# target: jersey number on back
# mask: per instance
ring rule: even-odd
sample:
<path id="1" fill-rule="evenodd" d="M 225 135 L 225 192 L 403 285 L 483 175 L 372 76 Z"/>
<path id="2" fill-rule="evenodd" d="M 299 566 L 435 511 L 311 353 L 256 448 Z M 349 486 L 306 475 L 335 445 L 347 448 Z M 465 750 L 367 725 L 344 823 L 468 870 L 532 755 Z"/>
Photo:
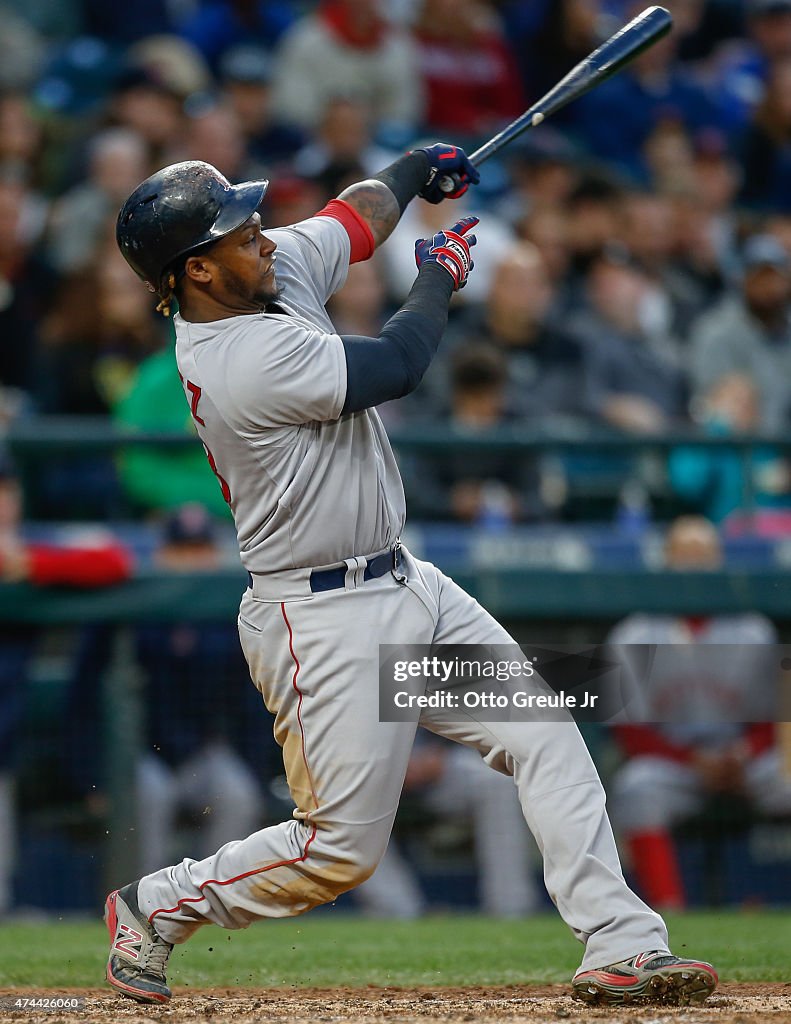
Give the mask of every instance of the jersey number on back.
<path id="1" fill-rule="evenodd" d="M 201 387 L 188 380 L 184 380 L 183 376 L 179 374 L 181 381 L 186 387 L 189 396 L 190 408 L 193 419 L 201 426 L 205 426 L 205 422 L 198 413 L 198 407 L 202 392 Z M 205 452 L 211 469 L 220 484 L 224 500 L 229 504 L 231 503 L 231 492 L 227 482 L 218 471 L 214 457 L 212 453 L 204 441 L 202 441 Z"/>

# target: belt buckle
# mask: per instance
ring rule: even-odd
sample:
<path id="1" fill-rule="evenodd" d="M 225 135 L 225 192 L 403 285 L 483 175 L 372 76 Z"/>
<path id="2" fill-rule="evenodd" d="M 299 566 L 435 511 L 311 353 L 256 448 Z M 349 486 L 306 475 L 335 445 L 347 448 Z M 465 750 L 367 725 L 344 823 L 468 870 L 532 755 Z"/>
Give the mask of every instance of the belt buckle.
<path id="1" fill-rule="evenodd" d="M 392 551 L 392 556 L 393 562 L 391 570 L 391 574 L 397 583 L 402 586 L 406 584 L 408 577 L 403 573 L 399 573 L 398 568 L 398 564 L 401 557 L 401 542 L 399 537 L 395 542 Z"/>

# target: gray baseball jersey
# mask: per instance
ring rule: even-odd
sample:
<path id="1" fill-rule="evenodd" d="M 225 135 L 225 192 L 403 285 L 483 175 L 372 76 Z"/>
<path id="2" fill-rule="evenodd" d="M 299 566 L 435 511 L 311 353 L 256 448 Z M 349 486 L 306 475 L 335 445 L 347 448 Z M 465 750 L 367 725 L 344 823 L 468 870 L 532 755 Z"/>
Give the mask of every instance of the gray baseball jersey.
<path id="1" fill-rule="evenodd" d="M 201 439 L 234 515 L 243 565 L 257 575 L 295 568 L 315 568 L 340 562 L 351 555 L 376 553 L 390 547 L 402 530 L 405 517 L 404 492 L 395 459 L 378 413 L 373 409 L 340 417 L 346 394 L 346 367 L 343 346 L 323 305 L 345 281 L 351 253 L 347 230 L 336 220 L 321 215 L 290 227 L 266 232 L 277 245 L 277 280 L 283 290 L 282 313 L 264 312 L 195 325 L 175 316 L 177 363 Z"/>

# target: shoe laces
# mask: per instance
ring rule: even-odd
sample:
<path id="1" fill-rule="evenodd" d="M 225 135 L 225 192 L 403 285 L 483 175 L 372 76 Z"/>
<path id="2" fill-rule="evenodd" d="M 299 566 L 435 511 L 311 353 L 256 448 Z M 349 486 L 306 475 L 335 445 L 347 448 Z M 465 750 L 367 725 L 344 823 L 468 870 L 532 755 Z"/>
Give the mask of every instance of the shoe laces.
<path id="1" fill-rule="evenodd" d="M 145 973 L 152 974 L 165 979 L 165 972 L 169 957 L 173 946 L 162 939 L 154 932 L 153 935 L 153 945 L 148 956 L 145 969 Z"/>

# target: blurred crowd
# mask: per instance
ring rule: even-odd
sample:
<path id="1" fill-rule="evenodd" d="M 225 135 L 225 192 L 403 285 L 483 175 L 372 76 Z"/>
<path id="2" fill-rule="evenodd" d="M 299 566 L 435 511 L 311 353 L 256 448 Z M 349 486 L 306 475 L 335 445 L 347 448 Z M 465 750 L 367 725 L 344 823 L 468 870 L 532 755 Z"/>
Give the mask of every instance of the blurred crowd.
<path id="1" fill-rule="evenodd" d="M 116 251 L 113 228 L 119 203 L 146 174 L 174 160 L 205 158 L 234 182 L 261 175 L 271 179 L 263 223 L 276 227 L 310 215 L 350 182 L 367 176 L 419 141 L 442 139 L 474 147 L 523 110 L 644 4 L 624 0 L 321 0 L 150 0 L 123 7 L 82 0 L 51 3 L 3 0 L 0 51 L 0 425 L 39 414 L 113 415 L 129 426 L 187 430 L 187 410 L 172 377 L 171 328 Z M 482 185 L 454 206 L 413 203 L 387 246 L 368 264 L 355 266 L 331 310 L 339 332 L 372 334 L 402 300 L 414 277 L 413 242 L 469 211 L 481 216 L 475 274 L 455 303 L 441 353 L 416 397 L 386 412 L 391 427 L 417 420 L 472 431 L 502 426 L 618 431 L 637 436 L 696 428 L 706 436 L 783 433 L 791 414 L 791 0 L 669 0 L 675 31 L 618 75 L 512 145 L 484 169 Z M 511 522 L 562 515 L 563 492 L 540 459 L 487 459 L 478 466 L 466 458 L 407 466 L 413 515 L 474 521 L 493 514 Z M 117 488 L 136 509 L 164 509 L 195 498 L 223 512 L 213 479 L 186 456 L 149 464 L 143 456 L 107 470 L 87 463 L 79 474 L 50 472 L 45 488 L 49 506 L 91 493 L 100 512 L 112 512 Z M 723 521 L 744 503 L 744 462 L 730 450 L 680 449 L 667 464 L 668 486 L 681 507 Z M 791 473 L 783 452 L 768 443 L 755 453 L 749 485 L 752 503 L 775 512 L 791 508 Z"/>
<path id="2" fill-rule="evenodd" d="M 486 163 L 481 185 L 455 204 L 412 203 L 390 241 L 370 262 L 355 265 L 330 308 L 339 333 L 375 335 L 412 286 L 415 242 L 471 212 L 481 217 L 473 277 L 455 300 L 439 355 L 416 395 L 382 411 L 390 429 L 449 430 L 462 437 L 515 428 L 557 437 L 678 435 L 662 471 L 667 513 L 695 512 L 708 518 L 681 521 L 699 560 L 679 565 L 672 531 L 667 566 L 710 569 L 721 562 L 715 524 L 736 525 L 747 503 L 773 532 L 791 533 L 791 464 L 781 443 L 791 419 L 791 0 L 667 0 L 676 30 L 625 70 Z M 137 183 L 163 165 L 188 158 L 210 161 L 232 181 L 269 177 L 263 224 L 276 227 L 308 217 L 349 184 L 373 173 L 416 144 L 440 140 L 475 148 L 542 95 L 582 58 L 648 3 L 625 0 L 145 0 L 118 6 L 91 0 L 0 0 L 0 435 L 40 416 L 109 417 L 124 427 L 153 431 L 193 431 L 174 361 L 172 327 L 118 253 L 113 234 L 117 209 Z M 141 864 L 155 867 L 172 856 L 179 827 L 203 823 L 192 853 L 281 813 L 261 781 L 276 773 L 232 624 L 200 627 L 188 622 L 131 629 L 132 657 L 156 701 L 146 700 L 145 754 L 133 773 L 148 816 L 139 822 Z M 788 813 L 790 792 L 763 785 L 778 778 L 772 739 L 754 728 L 699 737 L 670 729 L 619 734 L 627 765 L 615 786 L 616 818 L 643 888 L 659 905 L 680 906 L 685 900 L 669 830 L 707 796 L 772 792 L 771 813 Z M 603 510 L 590 496 L 604 489 L 624 525 L 642 520 L 657 482 L 632 455 L 552 458 L 468 452 L 402 458 L 411 516 L 495 526 L 563 517 L 592 518 Z M 211 569 L 220 558 L 210 517 L 229 514 L 199 445 L 184 449 L 132 448 L 118 458 L 48 459 L 25 477 L 29 513 L 39 519 L 161 513 L 162 533 L 155 564 L 168 571 Z M 529 913 L 540 899 L 513 790 L 472 755 L 419 747 L 406 782 L 436 817 L 451 804 L 472 819 L 483 906 L 495 913 Z M 101 821 L 108 802 L 101 766 L 101 690 L 118 638 L 99 627 L 83 629 L 69 657 L 50 786 Z M 82 560 L 75 550 L 25 543 L 17 470 L 0 456 L 0 580 L 99 587 L 123 580 L 133 569 L 128 552 L 106 537 Z M 3 626 L 0 656 L 0 915 L 12 899 L 13 779 L 23 696 L 40 630 Z M 626 619 L 613 636 L 621 642 L 754 645 L 754 657 L 775 638 L 769 623 L 754 616 L 706 619 Z M 369 912 L 414 916 L 425 900 L 397 846 L 360 897 Z M 697 448 L 693 438 L 758 436 L 749 465 L 735 448 Z M 733 688 L 771 677 L 746 663 Z M 660 795 L 647 815 L 639 800 L 647 781 Z"/>

